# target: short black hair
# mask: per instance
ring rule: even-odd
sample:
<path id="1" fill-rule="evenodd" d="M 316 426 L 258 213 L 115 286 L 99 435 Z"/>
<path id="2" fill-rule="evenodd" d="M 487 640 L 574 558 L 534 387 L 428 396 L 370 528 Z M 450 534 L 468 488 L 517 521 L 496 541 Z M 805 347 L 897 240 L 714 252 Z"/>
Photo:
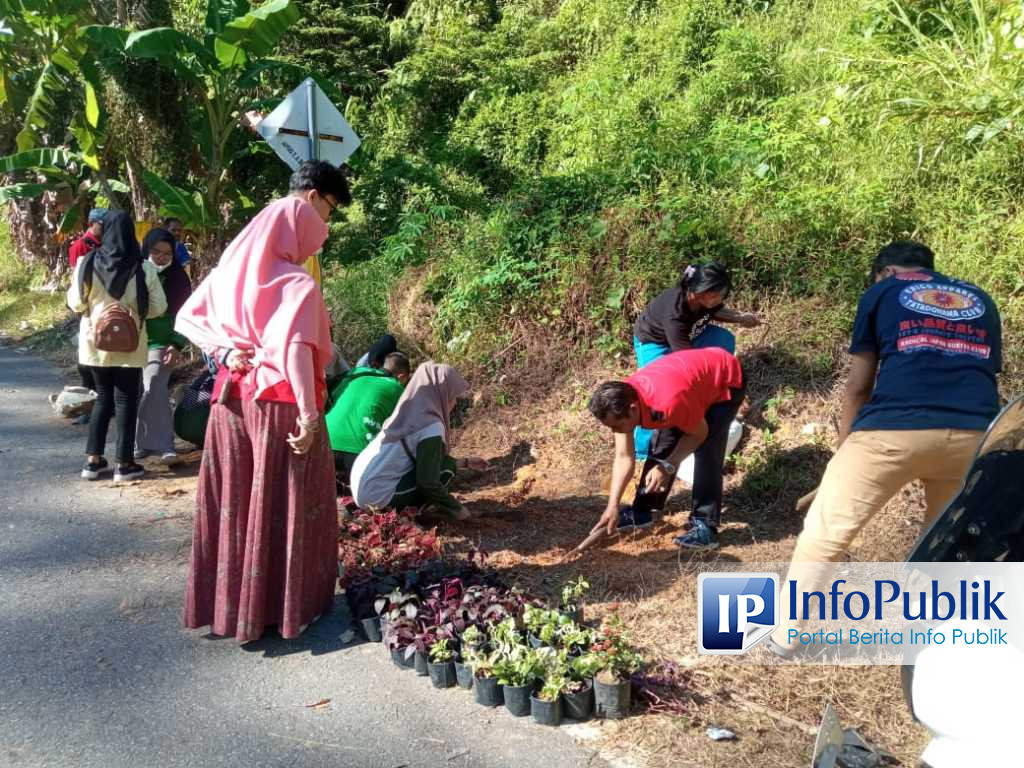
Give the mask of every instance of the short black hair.
<path id="1" fill-rule="evenodd" d="M 181 225 L 183 225 L 182 219 L 175 217 L 167 217 L 162 220 L 162 225 L 165 229 L 169 227 L 172 223 L 176 222 Z"/>
<path id="2" fill-rule="evenodd" d="M 888 266 L 913 267 L 925 268 L 930 270 L 934 269 L 934 253 L 925 245 L 915 241 L 907 240 L 903 241 L 894 241 L 882 248 L 874 259 L 871 272 L 871 279 L 874 280 L 879 273 Z"/>
<path id="3" fill-rule="evenodd" d="M 590 399 L 588 407 L 593 416 L 602 421 L 609 415 L 619 418 L 627 416 L 631 405 L 639 401 L 639 395 L 631 385 L 623 381 L 605 381 L 597 387 Z"/>
<path id="4" fill-rule="evenodd" d="M 700 293 L 711 291 L 722 293 L 723 299 L 730 293 L 732 285 L 730 270 L 722 264 L 717 262 L 711 262 L 706 264 L 690 265 L 684 271 L 682 282 L 687 292 Z"/>
<path id="5" fill-rule="evenodd" d="M 404 353 L 395 351 L 389 354 L 385 357 L 382 368 L 386 372 L 395 377 L 400 374 L 408 375 L 411 370 L 409 359 Z"/>
<path id="6" fill-rule="evenodd" d="M 316 190 L 321 196 L 332 195 L 340 206 L 348 206 L 351 202 L 351 196 L 347 182 L 341 170 L 325 161 L 304 161 L 292 175 L 289 184 L 289 192 L 298 192 Z"/>

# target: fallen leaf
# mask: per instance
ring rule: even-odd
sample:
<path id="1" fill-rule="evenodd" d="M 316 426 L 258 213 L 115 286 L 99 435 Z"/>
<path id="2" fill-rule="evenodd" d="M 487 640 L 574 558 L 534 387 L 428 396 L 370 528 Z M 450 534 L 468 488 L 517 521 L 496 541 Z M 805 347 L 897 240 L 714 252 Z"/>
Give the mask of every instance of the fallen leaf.
<path id="1" fill-rule="evenodd" d="M 331 698 L 324 698 L 312 704 L 304 705 L 306 709 L 307 708 L 318 708 L 326 705 L 331 702 Z"/>

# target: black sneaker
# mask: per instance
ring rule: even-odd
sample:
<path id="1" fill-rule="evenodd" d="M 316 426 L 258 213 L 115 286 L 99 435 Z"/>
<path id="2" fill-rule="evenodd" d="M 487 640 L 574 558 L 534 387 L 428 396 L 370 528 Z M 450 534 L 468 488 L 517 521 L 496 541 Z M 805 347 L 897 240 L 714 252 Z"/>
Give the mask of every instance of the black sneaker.
<path id="1" fill-rule="evenodd" d="M 645 528 L 652 526 L 653 519 L 650 512 L 638 512 L 634 510 L 632 506 L 626 506 L 620 512 L 619 521 L 617 525 L 617 530 L 621 532 Z"/>
<path id="2" fill-rule="evenodd" d="M 145 473 L 145 468 L 133 462 L 130 464 L 119 466 L 115 471 L 113 479 L 115 483 L 125 482 L 141 478 Z"/>
<path id="3" fill-rule="evenodd" d="M 101 458 L 99 462 L 87 462 L 81 472 L 81 477 L 87 480 L 95 480 L 99 479 L 100 475 L 111 470 L 106 459 Z"/>

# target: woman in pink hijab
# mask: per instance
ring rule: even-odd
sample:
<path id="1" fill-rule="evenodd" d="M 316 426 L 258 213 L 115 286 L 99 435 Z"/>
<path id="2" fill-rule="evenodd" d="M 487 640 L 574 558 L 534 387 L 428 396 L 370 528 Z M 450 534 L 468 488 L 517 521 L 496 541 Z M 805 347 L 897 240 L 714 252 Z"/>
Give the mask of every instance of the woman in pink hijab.
<path id="1" fill-rule="evenodd" d="M 332 355 L 329 318 L 321 291 L 302 264 L 322 246 L 328 234 L 327 220 L 337 206 L 351 201 L 342 172 L 326 163 L 304 163 L 291 179 L 291 195 L 270 204 L 230 243 L 218 264 L 178 312 L 175 328 L 219 361 L 200 476 L 184 617 L 186 628 L 211 627 L 212 633 L 247 642 L 260 638 L 268 625 L 276 625 L 283 638 L 294 638 L 332 605 L 337 568 L 337 521 L 332 456 L 324 427 L 325 369 Z"/>

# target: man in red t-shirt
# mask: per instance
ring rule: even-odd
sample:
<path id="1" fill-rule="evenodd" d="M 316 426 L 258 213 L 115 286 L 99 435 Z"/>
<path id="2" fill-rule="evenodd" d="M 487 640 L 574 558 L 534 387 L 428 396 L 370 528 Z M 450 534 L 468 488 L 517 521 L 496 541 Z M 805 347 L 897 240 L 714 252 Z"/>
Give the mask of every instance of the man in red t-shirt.
<path id="1" fill-rule="evenodd" d="M 729 427 L 745 395 L 745 384 L 741 364 L 731 353 L 716 347 L 681 350 L 664 356 L 622 381 L 602 382 L 588 403 L 591 413 L 615 433 L 615 455 L 608 505 L 595 530 L 605 525 L 608 532 L 650 526 L 653 512 L 663 509 L 679 466 L 690 454 L 695 454 L 692 513 L 682 535 L 675 540 L 680 547 L 696 550 L 717 548 L 717 528 L 720 520 L 724 462 Z M 656 430 L 632 506 L 620 511 L 619 504 L 634 470 L 633 431 L 637 426 Z"/>
<path id="2" fill-rule="evenodd" d="M 102 221 L 107 211 L 102 208 L 94 208 L 88 214 L 88 227 L 81 237 L 74 241 L 68 251 L 70 267 L 74 270 L 79 259 L 100 246 L 103 228 Z"/>

